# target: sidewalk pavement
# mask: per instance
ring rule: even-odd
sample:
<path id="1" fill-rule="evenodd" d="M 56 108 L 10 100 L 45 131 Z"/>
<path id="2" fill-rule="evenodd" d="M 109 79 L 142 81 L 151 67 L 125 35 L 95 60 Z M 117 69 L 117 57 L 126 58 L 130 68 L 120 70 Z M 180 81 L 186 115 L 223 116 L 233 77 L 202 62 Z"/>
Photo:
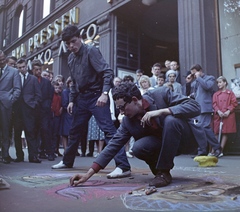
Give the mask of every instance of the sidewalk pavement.
<path id="1" fill-rule="evenodd" d="M 24 148 L 25 156 L 25 162 L 5 164 L 0 163 L 0 178 L 11 186 L 5 189 L 0 185 L 0 211 L 17 212 L 48 211 L 53 212 L 80 211 L 89 212 L 102 211 L 106 212 L 111 211 L 117 212 L 136 211 L 224 211 L 240 211 L 240 156 L 225 156 L 219 159 L 216 167 L 198 167 L 198 164 L 192 159 L 190 155 L 182 155 L 175 158 L 175 166 L 171 173 L 173 177 L 173 182 L 169 186 L 162 188 L 157 188 L 157 191 L 149 195 L 145 194 L 149 181 L 154 177 L 145 163 L 135 158 L 130 158 L 129 161 L 132 167 L 132 176 L 120 179 L 107 179 L 105 176 L 115 168 L 113 161 L 105 168 L 88 180 L 89 181 L 78 187 L 69 187 L 69 178 L 77 173 L 85 173 L 95 159 L 91 157 L 76 157 L 74 168 L 70 169 L 56 170 L 52 170 L 51 166 L 59 162 L 62 159 L 59 157 L 54 161 L 43 160 L 41 164 L 27 163 L 27 150 Z M 11 147 L 10 152 L 11 156 L 15 159 L 15 149 Z"/>

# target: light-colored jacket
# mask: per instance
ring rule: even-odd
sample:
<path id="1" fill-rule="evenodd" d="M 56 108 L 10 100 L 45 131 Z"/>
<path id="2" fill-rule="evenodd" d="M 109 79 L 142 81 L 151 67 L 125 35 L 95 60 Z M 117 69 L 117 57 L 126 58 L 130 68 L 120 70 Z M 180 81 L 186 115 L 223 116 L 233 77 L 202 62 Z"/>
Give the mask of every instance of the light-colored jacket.
<path id="1" fill-rule="evenodd" d="M 21 78 L 18 70 L 14 68 L 9 66 L 5 66 L 4 71 L 0 79 L 0 101 L 6 109 L 12 107 L 13 103 L 19 98 L 21 91 Z"/>

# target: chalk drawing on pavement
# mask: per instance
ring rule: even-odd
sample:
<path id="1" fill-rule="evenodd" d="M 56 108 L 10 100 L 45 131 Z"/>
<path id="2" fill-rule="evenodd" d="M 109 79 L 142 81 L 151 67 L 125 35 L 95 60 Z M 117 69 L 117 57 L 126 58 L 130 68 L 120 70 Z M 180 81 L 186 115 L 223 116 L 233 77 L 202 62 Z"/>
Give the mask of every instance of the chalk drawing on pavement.
<path id="1" fill-rule="evenodd" d="M 120 181 L 111 181 L 93 180 L 89 180 L 89 181 L 80 186 L 74 187 L 69 187 L 57 190 L 56 193 L 60 195 L 68 198 L 79 199 L 84 202 L 92 199 L 101 198 L 106 198 L 110 200 L 110 199 L 115 198 L 120 198 L 120 195 L 130 191 L 130 190 L 135 189 L 139 187 L 139 184 L 134 184 L 124 183 Z"/>
<path id="2" fill-rule="evenodd" d="M 109 200 L 116 198 L 121 199 L 125 207 L 132 210 L 155 211 L 221 211 L 240 210 L 240 185 L 230 183 L 215 172 L 207 173 L 204 175 L 200 174 L 198 178 L 188 177 L 183 178 L 175 177 L 171 185 L 163 188 L 158 188 L 156 192 L 150 195 L 146 195 L 141 190 L 148 187 L 147 185 L 142 182 L 133 182 L 129 179 L 121 180 L 117 179 L 111 180 L 90 180 L 78 187 L 68 187 L 69 178 L 73 173 L 56 173 L 50 172 L 48 173 L 40 174 L 11 179 L 26 186 L 43 186 L 48 187 L 47 191 L 49 195 L 56 195 L 60 198 L 66 198 L 79 200 L 83 202 L 100 198 L 106 198 Z M 136 191 L 136 195 L 129 194 L 129 191 Z"/>
<path id="3" fill-rule="evenodd" d="M 126 208 L 133 210 L 158 211 L 222 211 L 226 211 L 240 209 L 240 186 L 238 185 L 223 183 L 214 183 L 214 177 L 209 181 L 205 181 L 201 179 L 178 179 L 170 186 L 162 188 L 159 188 L 157 192 L 151 195 L 136 196 L 126 193 L 120 196 Z"/>

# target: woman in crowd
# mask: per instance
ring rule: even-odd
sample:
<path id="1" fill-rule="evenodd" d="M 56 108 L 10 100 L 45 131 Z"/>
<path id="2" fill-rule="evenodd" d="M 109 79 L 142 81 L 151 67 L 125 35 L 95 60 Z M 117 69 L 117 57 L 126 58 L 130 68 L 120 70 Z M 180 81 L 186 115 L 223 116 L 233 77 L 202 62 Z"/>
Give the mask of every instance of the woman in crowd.
<path id="1" fill-rule="evenodd" d="M 219 132 L 223 135 L 221 137 L 221 142 L 222 152 L 219 156 L 219 157 L 223 156 L 223 150 L 226 144 L 228 138 L 228 134 L 231 133 L 235 133 L 236 131 L 236 121 L 234 109 L 237 107 L 238 103 L 234 94 L 231 90 L 227 89 L 228 82 L 227 81 L 225 77 L 221 76 L 217 79 L 217 84 L 219 89 L 213 96 L 213 101 L 214 115 L 213 119 L 214 133 L 218 136 Z M 223 123 L 221 132 L 220 132 L 219 131 L 220 127 L 219 127 L 221 122 Z"/>
<path id="2" fill-rule="evenodd" d="M 139 82 L 140 88 L 139 88 L 142 95 L 148 91 L 149 90 L 154 89 L 151 85 L 150 78 L 146 75 L 142 75 L 140 79 L 139 78 Z"/>

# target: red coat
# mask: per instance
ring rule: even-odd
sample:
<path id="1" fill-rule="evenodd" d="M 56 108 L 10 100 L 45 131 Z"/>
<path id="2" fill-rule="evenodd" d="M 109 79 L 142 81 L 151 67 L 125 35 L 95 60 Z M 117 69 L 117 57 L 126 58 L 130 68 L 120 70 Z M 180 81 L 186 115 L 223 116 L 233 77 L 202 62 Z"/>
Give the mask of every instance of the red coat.
<path id="1" fill-rule="evenodd" d="M 230 90 L 226 90 L 225 92 L 219 91 L 215 92 L 213 96 L 213 106 L 214 112 L 213 123 L 214 133 L 218 135 L 219 131 L 220 118 L 217 112 L 219 110 L 223 112 L 225 112 L 228 110 L 230 110 L 231 111 L 228 117 L 224 118 L 223 119 L 223 124 L 222 133 L 235 133 L 236 131 L 236 121 L 234 109 L 237 107 L 238 103 L 236 97 L 232 91 Z"/>
<path id="2" fill-rule="evenodd" d="M 60 116 L 61 114 L 60 110 L 61 108 L 61 96 L 57 93 L 54 92 L 54 94 L 52 102 L 51 109 L 53 113 L 54 116 Z"/>

